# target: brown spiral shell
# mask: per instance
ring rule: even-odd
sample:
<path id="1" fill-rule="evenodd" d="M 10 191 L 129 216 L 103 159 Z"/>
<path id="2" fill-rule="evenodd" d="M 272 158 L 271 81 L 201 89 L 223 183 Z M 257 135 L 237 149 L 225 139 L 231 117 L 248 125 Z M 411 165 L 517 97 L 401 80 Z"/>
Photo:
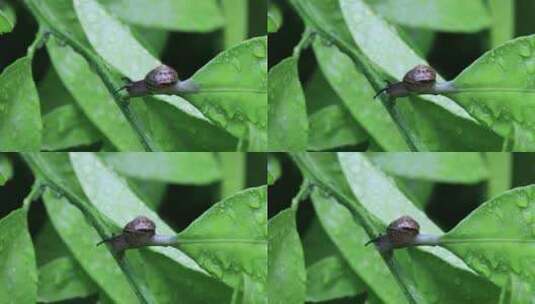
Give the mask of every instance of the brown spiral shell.
<path id="1" fill-rule="evenodd" d="M 403 216 L 391 222 L 387 228 L 387 235 L 391 242 L 394 248 L 402 247 L 412 242 L 412 241 L 419 233 L 420 226 L 414 219 L 409 216 Z"/>
<path id="2" fill-rule="evenodd" d="M 436 81 L 436 73 L 434 69 L 428 66 L 424 65 L 418 65 L 406 73 L 403 79 L 403 84 L 405 84 L 408 89 L 417 90 L 417 89 L 426 88 L 433 85 Z"/>
<path id="3" fill-rule="evenodd" d="M 156 228 L 154 222 L 144 216 L 138 216 L 133 220 L 126 225 L 123 230 L 123 235 L 125 236 L 127 243 L 133 244 L 146 241 L 152 238 L 155 234 L 155 230 Z"/>
<path id="4" fill-rule="evenodd" d="M 146 76 L 144 80 L 148 88 L 153 89 L 157 89 L 166 87 L 174 85 L 179 80 L 177 72 L 172 68 L 166 65 L 160 65 L 154 69 L 149 72 Z"/>

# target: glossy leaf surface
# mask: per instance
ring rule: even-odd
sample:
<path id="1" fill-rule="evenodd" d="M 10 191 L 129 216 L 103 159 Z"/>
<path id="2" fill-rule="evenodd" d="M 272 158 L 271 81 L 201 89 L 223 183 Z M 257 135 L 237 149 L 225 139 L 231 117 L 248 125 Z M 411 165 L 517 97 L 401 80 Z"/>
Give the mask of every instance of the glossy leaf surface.
<path id="1" fill-rule="evenodd" d="M 31 60 L 28 56 L 19 59 L 4 69 L 0 75 L 0 111 L 0 150 L 5 151 L 35 151 L 40 149 L 41 141 L 42 124 L 40 114 L 39 98 L 37 92 L 32 76 L 31 67 Z"/>
<path id="2" fill-rule="evenodd" d="M 0 220 L 0 302 L 5 303 L 19 303 L 23 304 L 36 303 L 37 289 L 37 274 L 34 250 L 30 235 L 28 229 L 27 218 L 27 212 L 23 209 L 17 209 L 5 217 Z"/>
<path id="3" fill-rule="evenodd" d="M 269 75 L 269 110 L 268 114 L 269 126 L 269 147 L 270 151 L 301 151 L 306 150 L 308 133 L 308 124 L 304 94 L 299 80 L 297 68 L 297 59 L 294 57 L 290 57 L 279 63 L 270 70 Z"/>
<path id="4" fill-rule="evenodd" d="M 293 209 L 287 209 L 282 211 L 269 221 L 269 234 L 268 281 L 269 299 L 270 303 L 304 303 L 306 294 L 306 273 L 302 246 L 297 231 L 295 219 L 296 214 Z"/>

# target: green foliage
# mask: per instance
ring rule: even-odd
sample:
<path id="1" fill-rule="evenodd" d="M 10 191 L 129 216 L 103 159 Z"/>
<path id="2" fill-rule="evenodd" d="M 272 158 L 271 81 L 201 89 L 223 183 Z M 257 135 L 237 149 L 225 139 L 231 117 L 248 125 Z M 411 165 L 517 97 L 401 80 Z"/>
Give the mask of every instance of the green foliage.
<path id="1" fill-rule="evenodd" d="M 242 175 L 222 175 L 222 162 L 230 162 L 230 155 L 220 159 L 210 153 L 165 154 L 41 153 L 28 153 L 17 159 L 17 170 L 24 167 L 24 162 L 31 168 L 37 181 L 21 208 L 0 219 L 0 253 L 4 274 L 0 276 L 2 295 L 10 295 L 0 302 L 30 303 L 63 301 L 78 298 L 95 299 L 115 303 L 177 303 L 183 301 L 190 303 L 230 303 L 234 287 L 245 303 L 267 303 L 267 192 L 263 182 L 255 187 L 245 188 L 251 183 L 243 177 L 262 168 L 249 167 L 244 161 Z M 101 241 L 119 233 L 124 225 L 138 215 L 145 215 L 156 223 L 156 234 L 175 237 L 179 242 L 166 247 L 158 246 L 129 250 L 123 255 L 118 255 L 105 245 L 97 246 Z M 222 184 L 223 179 L 237 179 L 232 188 L 227 188 L 227 197 L 215 204 L 197 203 L 195 197 L 202 192 L 212 192 L 208 197 L 220 197 L 219 189 L 212 184 Z M 37 232 L 29 231 L 26 220 L 29 203 L 40 204 L 41 197 L 47 214 L 40 215 L 39 223 L 45 220 L 45 226 L 36 225 Z M 163 196 L 176 184 L 182 185 L 180 189 L 195 188 L 198 193 L 193 195 L 185 190 L 171 201 Z M 163 201 L 167 201 L 166 209 L 187 204 L 184 215 L 159 210 Z M 167 222 L 178 218 L 186 228 L 179 232 Z M 16 171 L 13 178 L 23 188 L 29 186 Z M 0 153 L 1 159 L 10 159 Z M 11 177 L 11 173 L 5 170 L 6 176 Z"/>
<path id="2" fill-rule="evenodd" d="M 207 0 L 197 4 L 184 0 L 175 1 L 167 0 L 152 3 L 149 11 L 144 1 L 110 1 L 104 0 L 72 1 L 68 0 L 44 1 L 27 0 L 19 7 L 25 19 L 34 17 L 39 29 L 36 41 L 28 48 L 28 56 L 21 58 L 4 71 L 5 75 L 17 66 L 20 72 L 0 77 L 0 88 L 8 93 L 0 101 L 0 149 L 7 151 L 29 151 L 89 148 L 98 151 L 231 151 L 242 150 L 265 151 L 267 147 L 267 40 L 254 27 L 254 21 L 261 19 L 250 17 L 251 12 L 256 13 L 247 0 L 225 0 L 222 4 L 215 0 Z M 127 100 L 124 92 L 117 93 L 125 83 L 120 76 L 125 76 L 132 80 L 142 80 L 148 72 L 163 63 L 171 66 L 182 65 L 177 70 L 181 79 L 186 81 L 186 75 L 201 88 L 199 92 L 182 95 L 158 95 Z M 52 64 L 36 62 L 39 71 L 48 70 L 47 75 L 58 75 L 69 92 L 61 92 L 60 86 L 51 86 L 50 78 L 32 77 L 30 67 L 33 54 L 46 43 Z M 0 33 L 13 30 L 14 18 L 11 8 L 2 6 L 0 13 Z M 172 33 L 178 31 L 195 35 L 182 37 L 178 44 Z M 33 35 L 33 28 L 23 26 L 21 31 Z M 37 88 L 43 85 L 45 91 L 36 92 L 34 81 L 38 81 Z M 48 113 L 59 105 L 69 105 L 53 113 Z M 225 40 L 221 49 L 219 32 Z"/>
<path id="3" fill-rule="evenodd" d="M 0 34 L 11 32 L 15 26 L 16 20 L 16 16 L 13 9 L 8 5 L 4 3 L 4 7 L 0 7 Z"/>
<path id="4" fill-rule="evenodd" d="M 295 42 L 294 54 L 302 52 L 311 45 L 317 61 L 301 60 L 295 64 L 301 79 L 316 79 L 319 68 L 328 83 L 323 85 L 323 91 L 334 90 L 335 94 L 318 103 L 317 96 L 306 94 L 305 107 L 310 109 L 307 114 L 309 124 L 314 117 L 314 128 L 310 125 L 307 144 L 300 144 L 302 150 L 334 150 L 405 151 L 409 149 L 420 151 L 533 151 L 534 141 L 530 100 L 534 90 L 528 80 L 531 68 L 531 35 L 513 40 L 516 15 L 514 1 L 474 1 L 404 0 L 332 0 L 318 1 L 288 0 L 289 6 L 284 6 L 284 14 L 297 16 L 298 22 L 291 19 L 283 25 L 289 28 L 285 31 L 278 30 L 274 17 L 268 25 L 277 51 L 274 56 L 270 74 L 289 56 L 287 41 L 298 41 L 301 33 L 302 42 Z M 450 93 L 413 95 L 390 101 L 385 93 L 377 97 L 382 102 L 374 101 L 374 96 L 390 83 L 400 81 L 409 70 L 420 64 L 432 65 L 438 71 L 436 83 L 448 83 L 456 88 Z M 346 131 L 353 125 L 355 135 L 359 140 L 342 140 L 317 146 L 317 138 L 325 138 L 321 126 L 333 126 L 344 119 L 345 123 L 337 128 Z M 449 41 L 462 43 L 452 48 L 470 49 L 468 42 L 494 48 L 483 55 L 486 48 L 459 59 L 449 56 Z M 303 134 L 303 127 L 294 119 L 283 124 L 280 120 L 273 138 L 294 134 Z M 271 96 L 279 96 L 278 104 L 293 104 L 296 99 L 294 95 L 283 94 L 290 86 L 282 86 L 270 91 L 270 108 L 276 105 Z M 350 113 L 352 119 L 314 114 L 325 105 L 336 105 Z M 449 83 L 439 73 L 460 74 Z M 269 111 L 269 120 L 276 122 L 282 114 Z M 300 32 L 289 30 L 301 21 L 305 28 Z M 436 36 L 437 32 L 452 32 L 451 36 Z M 482 56 L 471 65 L 466 64 L 478 56 Z"/>
<path id="5" fill-rule="evenodd" d="M 533 226 L 533 186 L 516 187 L 515 179 L 532 169 L 519 166 L 513 170 L 510 165 L 512 156 L 508 153 L 494 154 L 458 153 L 339 153 L 295 153 L 290 156 L 302 177 L 311 184 L 310 192 L 286 193 L 287 189 L 275 185 L 271 191 L 275 197 L 287 197 L 302 200 L 300 204 L 291 204 L 299 210 L 288 209 L 290 204 L 274 205 L 275 212 L 282 212 L 270 220 L 270 231 L 281 214 L 307 213 L 307 217 L 297 217 L 298 221 L 295 225 L 278 224 L 274 229 L 288 228 L 284 235 L 298 235 L 300 239 L 285 242 L 285 254 L 275 263 L 295 265 L 305 262 L 307 268 L 306 285 L 306 302 L 367 303 L 530 303 L 535 282 L 532 261 L 535 256 Z M 381 255 L 373 245 L 364 245 L 385 231 L 386 226 L 401 215 L 409 215 L 419 223 L 421 234 L 434 234 L 440 237 L 439 246 L 418 246 L 395 250 L 390 254 Z M 293 164 L 285 164 L 282 168 L 283 179 L 288 183 L 295 183 Z M 273 280 L 274 288 L 291 289 L 291 284 L 280 279 Z M 288 301 L 302 294 L 300 289 L 290 294 L 276 293 Z M 451 230 L 442 228 L 445 220 L 461 212 L 462 216 L 449 223 Z M 303 248 L 302 262 L 294 261 L 302 255 L 289 254 L 294 247 Z M 491 187 L 495 196 L 487 202 L 481 202 Z M 303 206 L 309 203 L 309 197 L 314 209 L 312 214 Z M 471 204 L 475 210 L 468 209 L 462 210 L 462 204 Z M 412 201 L 415 196 L 422 202 Z M 279 269 L 293 269 L 288 266 Z"/>
<path id="6" fill-rule="evenodd" d="M 303 252 L 296 229 L 295 216 L 295 210 L 291 209 L 286 209 L 274 217 L 269 222 L 269 252 L 268 266 L 269 274 L 268 278 L 269 298 L 270 303 L 303 303 L 305 299 L 306 272 L 304 263 Z"/>
<path id="7" fill-rule="evenodd" d="M 269 146 L 269 151 L 301 151 L 306 149 L 308 129 L 308 123 L 306 117 L 306 109 L 303 90 L 300 84 L 297 69 L 297 60 L 294 56 L 286 59 L 270 70 L 269 79 Z"/>
<path id="8" fill-rule="evenodd" d="M 39 98 L 32 78 L 31 65 L 31 58 L 27 57 L 19 59 L 6 68 L 0 76 L 0 90 L 2 93 L 0 96 L 0 150 L 5 151 L 14 151 L 39 150 L 41 143 L 41 135 L 42 125 L 39 106 Z"/>
<path id="9" fill-rule="evenodd" d="M 0 269 L 2 269 L 0 277 L 0 301 L 6 303 L 35 303 L 37 294 L 37 274 L 35 256 L 30 236 L 28 232 L 27 215 L 27 210 L 21 208 L 14 211 L 0 220 Z"/>
<path id="10" fill-rule="evenodd" d="M 68 257 L 60 257 L 44 265 L 39 268 L 39 279 L 38 300 L 42 302 L 54 302 L 79 297 L 86 297 L 96 292 L 96 288 L 90 279 L 80 268 L 72 258 Z"/>

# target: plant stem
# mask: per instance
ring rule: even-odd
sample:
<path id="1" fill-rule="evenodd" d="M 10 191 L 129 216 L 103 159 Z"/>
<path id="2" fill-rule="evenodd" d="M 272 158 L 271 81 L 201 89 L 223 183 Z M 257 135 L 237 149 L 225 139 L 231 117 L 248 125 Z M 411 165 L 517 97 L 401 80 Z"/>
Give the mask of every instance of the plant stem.
<path id="1" fill-rule="evenodd" d="M 23 208 L 26 210 L 30 209 L 29 208 L 31 203 L 36 200 L 40 197 L 43 191 L 44 186 L 40 178 L 36 178 L 36 179 L 33 184 L 29 194 L 24 198 L 23 203 Z"/>
<path id="2" fill-rule="evenodd" d="M 85 59 L 102 80 L 104 84 L 137 136 L 145 151 L 150 152 L 154 150 L 151 144 L 152 144 L 148 135 L 143 128 L 137 116 L 130 108 L 129 103 L 120 96 L 116 91 L 116 87 L 114 83 L 113 77 L 107 67 L 93 54 L 75 39 L 71 37 L 68 33 L 64 33 L 55 27 L 53 22 L 50 21 L 45 15 L 40 12 L 37 5 L 34 4 L 33 0 L 25 0 L 24 2 L 29 10 L 35 17 L 42 28 L 68 45 Z"/>
<path id="3" fill-rule="evenodd" d="M 366 209 L 354 200 L 348 197 L 343 193 L 337 190 L 337 188 L 331 184 L 319 174 L 316 173 L 314 169 L 314 165 L 307 159 L 307 153 L 292 153 L 291 157 L 300 169 L 302 173 L 312 184 L 330 195 L 347 208 L 364 229 L 370 238 L 370 239 L 379 234 L 376 226 L 372 222 Z M 389 268 L 409 303 L 414 304 L 417 302 L 408 285 L 403 282 L 400 269 L 396 265 L 389 256 L 381 254 L 381 256 Z"/>
<path id="4" fill-rule="evenodd" d="M 40 26 L 37 33 L 35 38 L 31 45 L 28 48 L 27 53 L 29 57 L 33 59 L 35 53 L 38 49 L 42 48 L 44 44 L 45 44 L 49 37 L 49 34 Z"/>
<path id="5" fill-rule="evenodd" d="M 311 184 L 308 179 L 305 176 L 298 192 L 294 198 L 292 200 L 291 207 L 296 211 L 298 207 L 300 202 L 305 200 L 309 197 L 311 190 Z"/>
<path id="6" fill-rule="evenodd" d="M 374 89 L 377 92 L 383 89 L 387 84 L 380 76 L 376 69 L 371 64 L 364 54 L 354 47 L 351 46 L 336 34 L 325 30 L 317 24 L 315 19 L 309 16 L 296 0 L 289 1 L 301 17 L 307 21 L 307 27 L 312 27 L 316 33 L 320 34 L 326 40 L 333 43 L 344 53 L 349 56 L 356 65 L 358 69 L 362 72 Z M 381 94 L 380 97 L 383 105 L 395 123 L 402 134 L 408 146 L 411 151 L 418 151 L 412 139 L 418 136 L 410 130 L 402 120 L 400 115 L 396 115 L 393 110 L 394 105 L 385 94 Z"/>
<path id="7" fill-rule="evenodd" d="M 311 27 L 306 27 L 299 42 L 298 43 L 294 48 L 293 52 L 293 56 L 298 59 L 299 58 L 302 51 L 307 48 L 310 44 L 311 39 L 314 33 Z"/>
<path id="8" fill-rule="evenodd" d="M 91 207 L 89 203 L 73 192 L 61 182 L 61 179 L 57 176 L 53 172 L 41 158 L 39 153 L 23 153 L 22 156 L 25 161 L 39 178 L 42 184 L 63 197 L 80 210 L 91 225 L 103 239 L 111 233 L 108 228 L 103 222 L 98 213 Z M 146 286 L 137 279 L 124 257 L 118 256 L 111 246 L 107 246 L 108 249 L 117 262 L 141 303 L 155 303 L 151 294 L 147 292 Z"/>

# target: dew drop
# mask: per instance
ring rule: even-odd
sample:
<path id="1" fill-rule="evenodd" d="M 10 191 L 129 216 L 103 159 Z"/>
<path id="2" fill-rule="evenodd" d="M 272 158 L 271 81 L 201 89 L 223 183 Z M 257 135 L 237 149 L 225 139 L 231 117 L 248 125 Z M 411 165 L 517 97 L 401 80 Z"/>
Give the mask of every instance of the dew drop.
<path id="1" fill-rule="evenodd" d="M 253 54 L 258 58 L 265 58 L 266 56 L 266 51 L 264 45 L 259 43 L 259 44 L 256 45 L 253 50 Z"/>
<path id="2" fill-rule="evenodd" d="M 528 201 L 524 199 L 519 199 L 521 200 L 516 200 L 515 202 L 518 207 L 522 208 L 526 208 L 528 205 Z"/>
<path id="3" fill-rule="evenodd" d="M 531 53 L 531 47 L 527 44 L 522 44 L 520 47 L 519 51 L 521 56 L 524 57 L 530 57 Z"/>
<path id="4" fill-rule="evenodd" d="M 257 200 L 252 200 L 249 202 L 249 206 L 256 209 L 260 207 L 260 202 Z"/>

